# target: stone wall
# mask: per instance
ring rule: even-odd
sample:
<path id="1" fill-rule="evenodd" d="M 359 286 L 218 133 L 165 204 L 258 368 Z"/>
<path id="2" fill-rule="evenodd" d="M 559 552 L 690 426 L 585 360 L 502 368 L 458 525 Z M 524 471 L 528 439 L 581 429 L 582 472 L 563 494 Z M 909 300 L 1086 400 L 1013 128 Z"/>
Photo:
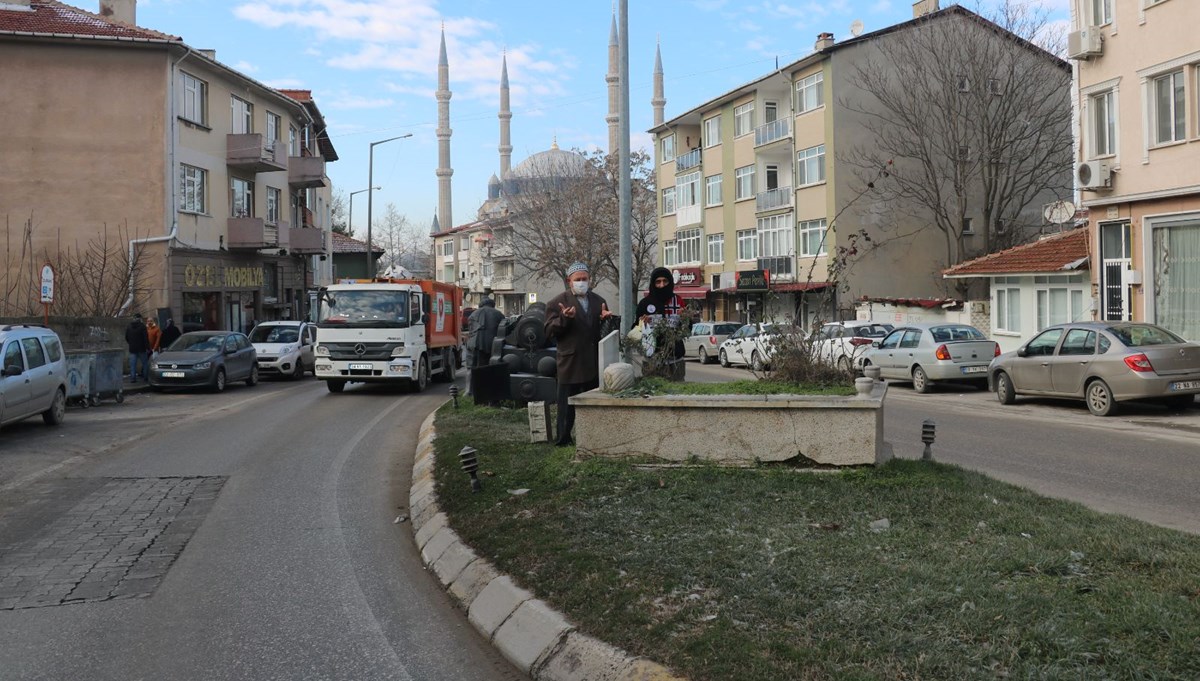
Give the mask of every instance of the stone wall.
<path id="1" fill-rule="evenodd" d="M 82 350 L 127 349 L 124 334 L 130 318 L 94 317 L 60 317 L 50 316 L 48 325 L 60 336 L 66 350 Z M 43 324 L 43 316 L 35 317 L 0 317 L 0 326 L 11 324 Z"/>

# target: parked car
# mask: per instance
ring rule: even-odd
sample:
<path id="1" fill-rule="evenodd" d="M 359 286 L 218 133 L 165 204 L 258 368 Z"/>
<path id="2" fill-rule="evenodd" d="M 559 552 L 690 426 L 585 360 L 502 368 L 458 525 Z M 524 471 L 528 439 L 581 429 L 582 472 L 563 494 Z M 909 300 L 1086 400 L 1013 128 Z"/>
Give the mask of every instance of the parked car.
<path id="1" fill-rule="evenodd" d="M 696 322 L 692 326 L 690 335 L 683 340 L 685 352 L 685 357 L 696 357 L 703 364 L 717 361 L 720 345 L 739 328 L 739 324 L 732 322 Z"/>
<path id="2" fill-rule="evenodd" d="M 797 328 L 781 324 L 765 323 L 745 324 L 719 345 L 718 356 L 721 366 L 726 367 L 733 365 L 745 365 L 756 371 L 760 371 L 768 369 L 780 335 L 787 333 L 798 333 Z"/>
<path id="3" fill-rule="evenodd" d="M 152 390 L 180 387 L 207 387 L 216 392 L 222 392 L 229 382 L 244 380 L 248 386 L 254 386 L 258 382 L 259 374 L 256 351 L 247 336 L 241 333 L 225 331 L 197 331 L 183 334 L 163 352 L 152 359 L 149 384 Z"/>
<path id="4" fill-rule="evenodd" d="M 983 389 L 987 388 L 988 366 L 992 359 L 1000 354 L 999 345 L 973 326 L 954 323 L 937 322 L 933 323 L 915 323 L 896 328 L 880 341 L 873 342 L 863 359 L 863 366 L 875 365 L 880 368 L 882 377 L 900 381 L 910 381 L 917 392 L 929 393 L 938 381 L 953 380 L 970 380 Z"/>
<path id="5" fill-rule="evenodd" d="M 1013 404 L 1017 395 L 1040 395 L 1084 400 L 1091 412 L 1099 416 L 1110 416 L 1118 410 L 1118 403 L 1129 400 L 1154 400 L 1172 409 L 1191 405 L 1200 391 L 1200 345 L 1188 342 L 1165 328 L 1149 323 L 1101 321 L 1064 324 L 1048 327 L 1014 352 L 1005 353 L 994 359 L 989 366 L 990 383 L 1002 404 Z"/>
<path id="6" fill-rule="evenodd" d="M 814 358 L 848 371 L 861 368 L 864 355 L 874 341 L 882 339 L 894 329 L 894 325 L 866 320 L 850 320 L 837 322 L 827 323 L 814 333 L 812 340 Z"/>
<path id="7" fill-rule="evenodd" d="M 279 375 L 299 379 L 303 377 L 306 370 L 314 373 L 314 351 L 316 336 L 316 325 L 302 321 L 269 321 L 258 324 L 251 332 L 249 338 L 257 354 L 257 362 L 260 375 Z"/>
<path id="8" fill-rule="evenodd" d="M 64 420 L 66 405 L 66 360 L 60 339 L 52 329 L 36 325 L 6 325 L 0 329 L 0 427 L 39 414 L 47 425 L 58 425 Z"/>

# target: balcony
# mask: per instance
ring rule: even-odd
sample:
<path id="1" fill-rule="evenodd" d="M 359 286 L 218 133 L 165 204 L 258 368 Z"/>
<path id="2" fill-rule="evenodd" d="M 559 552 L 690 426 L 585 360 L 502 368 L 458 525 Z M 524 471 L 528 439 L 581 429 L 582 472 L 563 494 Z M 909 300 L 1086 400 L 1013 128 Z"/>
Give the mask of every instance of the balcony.
<path id="1" fill-rule="evenodd" d="M 701 148 L 696 148 L 676 157 L 676 172 L 683 172 L 701 166 Z"/>
<path id="2" fill-rule="evenodd" d="M 255 217 L 230 217 L 227 223 L 228 236 L 227 241 L 227 247 L 232 250 L 253 250 L 279 247 L 278 226 L 268 226 L 263 218 Z"/>
<path id="3" fill-rule="evenodd" d="M 684 206 L 678 207 L 675 214 L 676 220 L 676 227 L 680 228 L 700 223 L 702 218 L 703 210 L 701 205 L 697 204 L 690 206 Z"/>
<path id="4" fill-rule="evenodd" d="M 781 187 L 760 192 L 756 196 L 756 212 L 765 212 L 783 208 L 788 208 L 792 206 L 794 201 L 794 192 L 791 186 Z"/>
<path id="5" fill-rule="evenodd" d="M 265 139 L 263 135 L 258 133 L 248 134 L 227 134 L 227 166 L 256 173 L 285 171 L 289 168 L 284 145 L 272 140 Z"/>
<path id="6" fill-rule="evenodd" d="M 291 156 L 288 160 L 288 178 L 289 184 L 292 188 L 303 189 L 321 187 L 325 187 L 325 162 L 323 158 L 318 156 Z"/>
<path id="7" fill-rule="evenodd" d="M 766 270 L 771 273 L 770 278 L 771 281 L 783 280 L 793 280 L 795 270 L 794 265 L 794 258 L 790 256 L 779 256 L 777 257 L 764 257 L 757 260 L 758 269 Z"/>
<path id="8" fill-rule="evenodd" d="M 755 128 L 755 147 L 764 146 L 780 140 L 788 138 L 790 134 L 790 129 L 789 120 L 785 118 L 773 121 L 759 126 Z"/>
<path id="9" fill-rule="evenodd" d="M 491 281 L 491 287 L 493 291 L 513 291 L 513 278 L 510 276 L 498 276 L 493 277 Z"/>
<path id="10" fill-rule="evenodd" d="M 294 254 L 322 254 L 326 252 L 325 238 L 326 232 L 320 228 L 289 228 L 289 251 Z"/>

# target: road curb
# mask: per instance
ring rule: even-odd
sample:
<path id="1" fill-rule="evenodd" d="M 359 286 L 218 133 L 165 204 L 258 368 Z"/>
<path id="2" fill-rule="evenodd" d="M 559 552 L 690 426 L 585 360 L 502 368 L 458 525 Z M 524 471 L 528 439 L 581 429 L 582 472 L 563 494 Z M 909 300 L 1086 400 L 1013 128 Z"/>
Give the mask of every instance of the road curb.
<path id="1" fill-rule="evenodd" d="M 434 411 L 422 422 L 414 459 L 409 508 L 415 540 L 423 561 L 467 614 L 468 621 L 498 649 L 505 658 L 536 681 L 687 681 L 656 662 L 635 656 L 579 631 L 565 616 L 517 585 L 511 577 L 500 572 L 457 536 L 437 502 L 433 463 L 436 434 Z"/>

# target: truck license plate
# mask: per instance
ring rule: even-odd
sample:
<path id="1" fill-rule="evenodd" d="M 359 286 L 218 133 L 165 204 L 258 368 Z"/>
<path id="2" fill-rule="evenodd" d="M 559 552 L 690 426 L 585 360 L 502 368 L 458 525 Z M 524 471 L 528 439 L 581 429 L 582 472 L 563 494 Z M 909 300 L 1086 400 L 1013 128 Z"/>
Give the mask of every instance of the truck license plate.
<path id="1" fill-rule="evenodd" d="M 1175 391 L 1185 390 L 1200 389 L 1200 381 L 1184 381 L 1180 382 L 1177 382 L 1170 384 L 1170 390 Z"/>
<path id="2" fill-rule="evenodd" d="M 369 363 L 352 363 L 348 366 L 350 370 L 371 370 L 373 367 L 373 365 Z"/>
<path id="3" fill-rule="evenodd" d="M 161 375 L 165 378 L 185 378 L 185 373 L 181 371 L 164 371 Z"/>
<path id="4" fill-rule="evenodd" d="M 962 373 L 964 374 L 985 373 L 987 370 L 987 366 L 970 366 L 962 368 Z"/>

